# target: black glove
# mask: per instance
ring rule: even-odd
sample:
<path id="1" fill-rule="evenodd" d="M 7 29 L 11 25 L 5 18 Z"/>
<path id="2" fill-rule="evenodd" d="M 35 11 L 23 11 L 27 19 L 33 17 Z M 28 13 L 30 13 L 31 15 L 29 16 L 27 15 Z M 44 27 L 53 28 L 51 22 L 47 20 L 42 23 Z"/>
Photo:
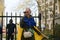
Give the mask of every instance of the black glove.
<path id="1" fill-rule="evenodd" d="M 38 35 L 42 35 L 41 34 L 38 30 L 33 27 L 33 29 Z"/>

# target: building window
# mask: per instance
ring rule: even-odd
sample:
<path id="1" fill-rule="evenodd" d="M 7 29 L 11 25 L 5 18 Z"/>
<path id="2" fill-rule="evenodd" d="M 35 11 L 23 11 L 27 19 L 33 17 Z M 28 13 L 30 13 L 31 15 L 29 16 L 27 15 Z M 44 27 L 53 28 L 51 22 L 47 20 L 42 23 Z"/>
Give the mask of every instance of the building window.
<path id="1" fill-rule="evenodd" d="M 53 14 L 50 14 L 51 19 L 53 16 Z"/>
<path id="2" fill-rule="evenodd" d="M 56 11 L 55 16 L 55 17 L 59 16 L 57 15 L 58 13 Z"/>
<path id="3" fill-rule="evenodd" d="M 58 6 L 56 4 L 55 9 L 56 11 Z"/>

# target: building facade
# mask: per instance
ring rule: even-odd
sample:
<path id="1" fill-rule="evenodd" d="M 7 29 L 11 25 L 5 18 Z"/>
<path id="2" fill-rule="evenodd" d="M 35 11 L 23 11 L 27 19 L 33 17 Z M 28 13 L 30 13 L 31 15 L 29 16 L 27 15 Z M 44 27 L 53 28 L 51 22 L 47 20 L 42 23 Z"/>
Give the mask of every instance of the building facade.
<path id="1" fill-rule="evenodd" d="M 53 27 L 53 14 L 54 6 L 54 2 L 55 0 L 42 0 L 38 1 L 39 3 L 39 8 L 41 9 L 39 9 L 41 12 L 41 23 L 46 25 L 46 29 L 47 28 L 51 30 Z M 59 0 L 56 0 L 56 1 L 55 6 L 55 16 L 58 14 L 60 14 L 60 4 L 59 6 L 60 2 Z"/>
<path id="2" fill-rule="evenodd" d="M 0 0 L 0 16 L 2 16 L 2 13 L 4 9 L 4 0 Z M 1 23 L 1 19 L 0 17 L 0 21 Z"/>

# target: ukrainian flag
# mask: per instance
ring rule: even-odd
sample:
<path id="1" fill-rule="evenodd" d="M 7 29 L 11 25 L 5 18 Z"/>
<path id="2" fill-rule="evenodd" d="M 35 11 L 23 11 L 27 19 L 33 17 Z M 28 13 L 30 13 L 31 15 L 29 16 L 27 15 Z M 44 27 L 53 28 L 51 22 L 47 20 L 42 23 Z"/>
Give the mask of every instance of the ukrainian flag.
<path id="1" fill-rule="evenodd" d="M 23 29 L 19 27 L 21 26 L 17 25 L 17 31 L 18 29 L 17 36 L 17 40 L 21 40 L 21 37 Z M 35 34 L 35 40 L 42 40 L 44 37 L 42 35 L 38 35 L 35 31 L 34 36 Z"/>

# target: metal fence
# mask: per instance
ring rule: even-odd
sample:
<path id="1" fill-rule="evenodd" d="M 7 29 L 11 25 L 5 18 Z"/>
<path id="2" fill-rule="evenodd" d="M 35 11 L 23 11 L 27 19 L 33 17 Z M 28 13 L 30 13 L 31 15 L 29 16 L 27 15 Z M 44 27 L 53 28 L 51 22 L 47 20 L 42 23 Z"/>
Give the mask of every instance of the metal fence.
<path id="1" fill-rule="evenodd" d="M 6 27 L 6 26 L 8 23 L 8 18 L 13 19 L 14 18 L 13 22 L 14 20 L 16 25 L 17 23 L 17 18 L 19 18 L 20 21 L 23 16 L 21 16 L 21 13 L 18 17 L 17 14 L 16 12 L 14 16 L 12 14 L 14 13 L 11 13 L 11 16 L 8 16 L 9 12 L 8 14 L 7 12 L 5 16 L 2 12 L 2 15 L 0 16 L 1 20 L 0 19 L 2 26 L 2 30 L 3 30 L 3 27 L 7 28 Z M 3 35 L 4 37 L 3 32 L 3 31 L 2 31 L 1 38 L 1 40 L 7 40 L 7 33 L 4 35 L 6 35 L 6 39 L 3 39 Z M 34 18 L 38 18 L 38 16 L 33 16 Z M 15 32 L 15 36 L 14 40 L 16 40 L 16 34 Z M 37 20 L 36 19 L 36 21 L 37 21 Z M 16 33 L 16 30 L 15 31 Z"/>

